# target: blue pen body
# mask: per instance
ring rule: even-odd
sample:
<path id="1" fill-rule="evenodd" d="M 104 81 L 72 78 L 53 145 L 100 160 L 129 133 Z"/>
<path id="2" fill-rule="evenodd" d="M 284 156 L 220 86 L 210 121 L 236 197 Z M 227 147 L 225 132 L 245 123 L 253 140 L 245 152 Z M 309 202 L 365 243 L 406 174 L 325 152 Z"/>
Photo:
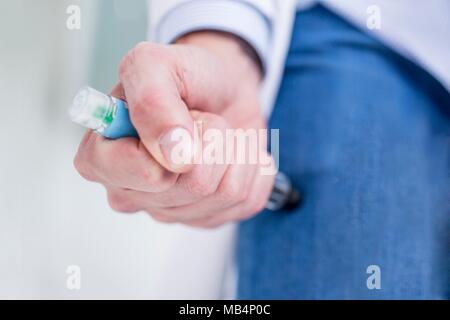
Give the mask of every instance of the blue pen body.
<path id="1" fill-rule="evenodd" d="M 124 101 L 117 99 L 114 100 L 116 106 L 116 110 L 114 116 L 113 114 L 113 119 L 109 126 L 105 128 L 103 132 L 100 132 L 101 135 L 107 138 L 112 139 L 117 139 L 125 137 L 138 137 L 138 134 L 132 123 L 130 119 L 129 112 Z"/>

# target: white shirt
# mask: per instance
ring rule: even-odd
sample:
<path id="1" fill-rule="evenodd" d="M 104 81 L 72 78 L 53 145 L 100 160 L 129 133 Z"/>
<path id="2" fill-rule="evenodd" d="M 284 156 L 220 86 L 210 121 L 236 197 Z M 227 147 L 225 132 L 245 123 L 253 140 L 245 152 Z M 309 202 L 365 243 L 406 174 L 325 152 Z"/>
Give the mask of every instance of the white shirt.
<path id="1" fill-rule="evenodd" d="M 373 12 L 373 0 L 164 0 L 149 0 L 149 36 L 151 40 L 164 43 L 170 43 L 183 34 L 199 29 L 213 29 L 232 32 L 240 36 L 253 46 L 264 62 L 267 71 L 261 93 L 261 103 L 267 113 L 271 111 L 278 88 L 290 39 L 295 12 L 319 2 L 366 31 L 374 35 L 395 50 L 423 67 L 450 90 L 450 0 L 379 0 L 375 1 L 381 20 L 380 29 L 369 30 L 367 22 Z"/>

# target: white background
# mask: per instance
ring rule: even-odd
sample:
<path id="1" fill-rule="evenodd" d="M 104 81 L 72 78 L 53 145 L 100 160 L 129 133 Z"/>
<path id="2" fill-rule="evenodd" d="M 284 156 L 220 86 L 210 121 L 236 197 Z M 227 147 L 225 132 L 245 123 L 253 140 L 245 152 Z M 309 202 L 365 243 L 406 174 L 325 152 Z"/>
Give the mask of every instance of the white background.
<path id="1" fill-rule="evenodd" d="M 232 225 L 213 231 L 200 231 L 177 226 L 164 226 L 153 221 L 145 214 L 123 215 L 109 210 L 103 187 L 84 181 L 74 170 L 72 160 L 83 131 L 68 120 L 67 111 L 71 98 L 80 86 L 87 83 L 105 91 L 116 81 L 116 69 L 120 56 L 145 36 L 145 18 L 144 1 L 136 1 L 135 9 L 127 9 L 129 1 L 59 1 L 7 0 L 0 2 L 0 89 L 2 104 L 1 108 L 0 163 L 0 298 L 7 299 L 22 298 L 62 299 L 81 298 L 218 298 L 222 296 L 224 272 L 231 256 Z M 66 7 L 71 4 L 79 5 L 82 11 L 81 30 L 69 31 L 66 27 Z M 78 265 L 81 269 L 81 291 L 71 291 L 66 288 L 66 270 L 69 265 Z"/>

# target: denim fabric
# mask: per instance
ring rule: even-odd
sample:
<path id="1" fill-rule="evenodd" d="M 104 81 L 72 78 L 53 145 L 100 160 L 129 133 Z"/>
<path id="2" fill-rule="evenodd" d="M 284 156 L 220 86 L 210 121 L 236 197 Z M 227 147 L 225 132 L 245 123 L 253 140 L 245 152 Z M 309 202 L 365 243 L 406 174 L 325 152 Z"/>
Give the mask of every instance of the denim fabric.
<path id="1" fill-rule="evenodd" d="M 292 177 L 295 185 L 303 190 L 305 197 L 303 205 L 294 212 L 264 212 L 240 225 L 237 252 L 239 272 L 238 299 L 444 299 L 449 298 L 450 244 L 450 95 L 438 82 L 422 69 L 401 57 L 385 46 L 321 6 L 316 6 L 307 11 L 298 12 L 279 96 L 269 126 L 280 129 L 280 169 Z M 381 269 L 381 289 L 368 290 L 366 268 L 375 264 Z"/>

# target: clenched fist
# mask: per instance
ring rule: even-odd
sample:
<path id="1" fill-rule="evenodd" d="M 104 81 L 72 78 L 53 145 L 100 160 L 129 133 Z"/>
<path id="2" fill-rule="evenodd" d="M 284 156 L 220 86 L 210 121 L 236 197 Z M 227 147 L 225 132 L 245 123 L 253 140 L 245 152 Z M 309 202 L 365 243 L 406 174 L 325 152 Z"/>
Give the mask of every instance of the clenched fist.
<path id="1" fill-rule="evenodd" d="M 266 153 L 266 141 L 249 138 L 244 148 L 232 144 L 236 137 L 232 132 L 255 132 L 266 127 L 258 102 L 258 90 L 260 78 L 260 70 L 256 59 L 245 43 L 230 35 L 212 32 L 199 32 L 184 37 L 174 45 L 158 45 L 150 43 L 140 43 L 123 58 L 119 68 L 119 82 L 112 91 L 112 95 L 127 102 L 131 120 L 139 134 L 139 138 L 125 138 L 117 140 L 108 140 L 88 130 L 82 141 L 75 159 L 75 166 L 82 176 L 88 180 L 103 184 L 107 190 L 109 203 L 113 209 L 122 212 L 146 211 L 157 220 L 169 223 L 177 222 L 200 227 L 215 227 L 227 222 L 247 219 L 263 209 L 272 189 L 274 175 L 262 174 L 261 166 L 269 166 L 271 158 Z M 185 161 L 177 161 L 180 149 Z M 264 164 L 258 159 L 265 159 Z"/>

